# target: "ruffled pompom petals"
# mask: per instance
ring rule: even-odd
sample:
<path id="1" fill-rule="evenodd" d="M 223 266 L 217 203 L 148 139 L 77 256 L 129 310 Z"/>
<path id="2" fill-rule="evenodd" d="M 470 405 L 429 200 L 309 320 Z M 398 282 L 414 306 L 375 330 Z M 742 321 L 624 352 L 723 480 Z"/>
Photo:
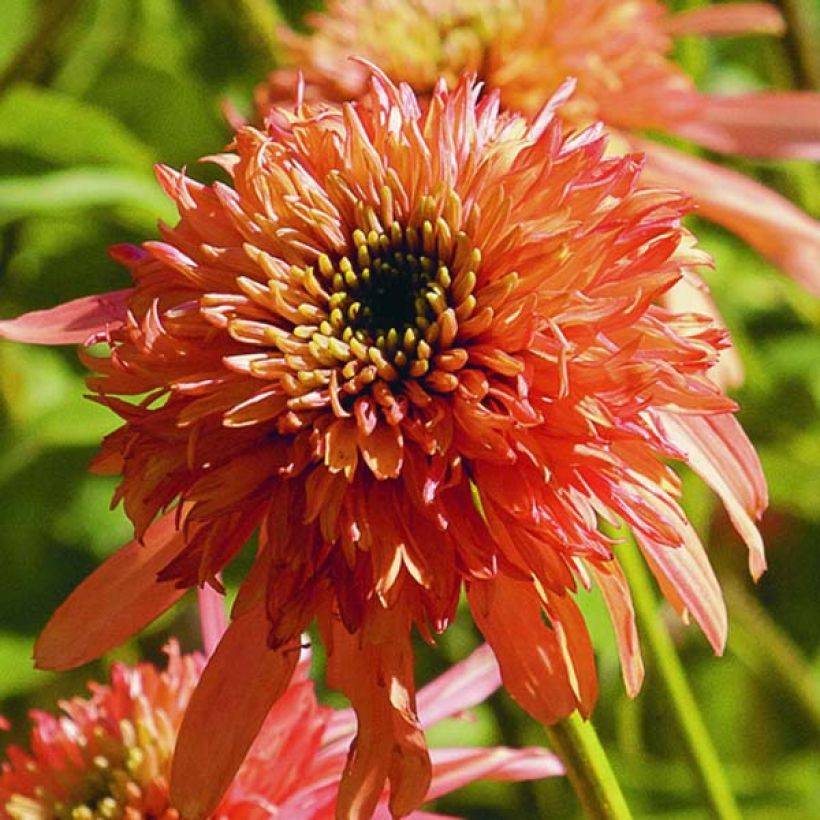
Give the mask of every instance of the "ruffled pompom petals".
<path id="1" fill-rule="evenodd" d="M 516 580 L 500 575 L 492 580 L 470 582 L 467 593 L 470 608 L 477 626 L 493 650 L 499 663 L 505 688 L 521 707 L 542 723 L 552 724 L 578 709 L 585 718 L 590 714 L 597 695 L 597 677 L 591 643 L 580 612 L 568 596 L 550 595 L 546 605 L 532 582 Z"/>
<path id="2" fill-rule="evenodd" d="M 0 337 L 18 342 L 47 345 L 86 344 L 105 339 L 109 331 L 121 326 L 125 320 L 128 301 L 133 289 L 125 289 L 117 291 L 79 298 L 49 309 L 30 312 L 13 319 L 0 321 Z"/>
<path id="3" fill-rule="evenodd" d="M 767 488 L 759 458 L 746 434 L 734 416 L 730 414 L 703 416 L 664 414 L 661 420 L 670 437 L 687 455 L 686 462 L 720 497 L 735 528 L 749 548 L 749 570 L 756 581 L 766 569 L 766 560 L 762 538 L 755 522 L 762 514 L 768 503 Z"/>
<path id="4" fill-rule="evenodd" d="M 34 650 L 35 663 L 41 669 L 64 670 L 87 663 L 120 644 L 151 622 L 174 603 L 185 592 L 172 582 L 157 582 L 157 575 L 184 547 L 183 533 L 176 526 L 174 513 L 168 513 L 147 529 L 142 540 L 134 540 L 119 550 L 79 585 L 56 611 L 38 638 Z"/>
<path id="5" fill-rule="evenodd" d="M 615 560 L 607 562 L 586 562 L 591 571 L 604 599 L 616 636 L 623 679 L 626 692 L 629 697 L 635 697 L 640 690 L 644 677 L 644 666 L 641 653 L 632 600 L 627 581 L 619 564 Z"/>
<path id="6" fill-rule="evenodd" d="M 351 745 L 338 795 L 336 815 L 339 820 L 367 820 L 372 816 L 382 794 L 386 780 L 390 783 L 389 807 L 393 817 L 401 817 L 415 809 L 424 801 L 431 781 L 431 765 L 423 732 L 416 714 L 412 648 L 408 629 L 388 622 L 405 619 L 404 615 L 382 611 L 374 616 L 379 623 L 371 623 L 373 638 L 382 638 L 376 643 L 365 633 L 351 635 L 334 615 L 322 616 L 320 625 L 328 652 L 327 680 L 330 685 L 340 689 L 350 698 L 358 720 L 358 732 Z"/>
<path id="7" fill-rule="evenodd" d="M 727 36 L 747 34 L 764 34 L 779 35 L 785 32 L 785 22 L 779 10 L 770 3 L 731 3 L 689 9 L 666 17 L 663 23 L 663 30 L 671 37 L 694 35 L 709 36 Z"/>
<path id="8" fill-rule="evenodd" d="M 820 93 L 799 91 L 760 92 L 738 95 L 701 95 L 691 117 L 669 128 L 673 132 L 710 149 L 724 153 L 766 158 L 820 160 Z"/>
<path id="9" fill-rule="evenodd" d="M 171 801 L 185 820 L 199 820 L 210 816 L 230 784 L 273 705 L 286 690 L 299 660 L 300 646 L 286 646 L 272 651 L 267 645 L 268 623 L 264 607 L 256 607 L 232 622 L 206 667 L 188 706 L 179 734 L 171 772 Z"/>
<path id="10" fill-rule="evenodd" d="M 645 182 L 664 185 L 677 185 L 687 190 L 698 204 L 701 215 L 720 224 L 736 234 L 782 269 L 810 293 L 820 296 L 820 224 L 783 197 L 755 181 L 728 169 L 655 143 L 630 137 L 632 144 L 646 152 Z"/>
<path id="11" fill-rule="evenodd" d="M 477 779 L 487 779 L 497 781 L 524 781 L 564 775 L 564 768 L 558 757 L 546 749 L 537 747 L 518 749 L 498 747 L 489 749 L 479 748 L 463 748 L 433 749 L 430 754 L 434 769 L 433 780 L 426 799 L 432 800 L 456 790 Z"/>

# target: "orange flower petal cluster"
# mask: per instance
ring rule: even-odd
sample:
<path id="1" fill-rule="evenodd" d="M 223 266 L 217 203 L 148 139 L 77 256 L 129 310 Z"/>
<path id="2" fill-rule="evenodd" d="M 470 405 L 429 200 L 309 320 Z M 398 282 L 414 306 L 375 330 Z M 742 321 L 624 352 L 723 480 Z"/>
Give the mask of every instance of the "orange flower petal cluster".
<path id="1" fill-rule="evenodd" d="M 135 280 L 121 320 L 111 322 L 111 300 L 80 300 L 48 313 L 2 323 L 0 334 L 73 340 L 95 305 L 103 305 L 90 340 L 108 340 L 107 355 L 82 354 L 96 374 L 89 383 L 98 400 L 120 414 L 125 424 L 105 441 L 95 469 L 124 476 L 118 493 L 139 537 L 84 582 L 56 613 L 35 647 L 39 665 L 61 669 L 102 653 L 167 608 L 188 586 L 219 585 L 217 574 L 258 529 L 259 551 L 234 605 L 233 620 L 203 674 L 180 733 L 173 780 L 174 802 L 193 818 L 210 812 L 296 667 L 301 632 L 315 619 L 328 653 L 327 681 L 350 697 L 359 723 L 338 800 L 343 817 L 369 817 L 389 780 L 391 812 L 402 816 L 420 803 L 430 787 L 430 763 L 416 706 L 411 629 L 431 640 L 452 621 L 463 589 L 476 622 L 498 658 L 506 688 L 525 709 L 545 723 L 592 709 L 597 688 L 593 650 L 574 592 L 598 584 L 613 617 L 629 693 L 640 688 L 642 668 L 628 589 L 617 561 L 617 545 L 598 528 L 600 520 L 628 523 L 669 600 L 699 622 L 717 652 L 725 642 L 726 618 L 721 592 L 698 538 L 678 504 L 680 481 L 664 460 L 685 460 L 717 491 L 748 546 L 755 577 L 766 567 L 754 520 L 767 501 L 757 456 L 709 374 L 727 337 L 702 316 L 663 310 L 656 300 L 705 258 L 681 224 L 688 202 L 676 193 L 639 187 L 641 155 L 605 158 L 606 140 L 598 127 L 566 135 L 555 109 L 571 95 L 569 84 L 533 121 L 500 112 L 498 98 L 465 77 L 450 91 L 439 83 L 422 112 L 414 92 L 376 72 L 364 99 L 344 106 L 303 104 L 262 131 L 245 127 L 236 136 L 233 153 L 216 158 L 232 181 L 205 186 L 163 167 L 158 176 L 181 214 L 159 241 L 114 249 Z"/>
<path id="2" fill-rule="evenodd" d="M 198 654 L 181 656 L 175 640 L 167 648 L 169 661 L 164 672 L 146 662 L 133 667 L 115 663 L 109 685 L 91 684 L 92 697 L 61 702 L 62 716 L 32 712 L 31 751 L 12 746 L 0 768 L 0 817 L 12 820 L 81 820 L 99 818 L 177 820 L 181 816 L 171 803 L 169 780 L 177 731 L 206 659 Z M 305 656 L 282 698 L 267 715 L 260 733 L 212 817 L 221 820 L 263 820 L 270 817 L 315 820 L 332 819 L 348 747 L 356 729 L 351 709 L 335 710 L 318 705 Z M 471 748 L 433 749 L 433 779 L 426 800 L 432 800 L 478 779 L 520 781 L 562 774 L 558 758 L 543 749 Z M 482 701 L 499 686 L 498 669 L 485 646 L 419 692 L 420 719 L 428 726 L 458 714 Z M 386 817 L 385 794 L 375 814 Z"/>
<path id="3" fill-rule="evenodd" d="M 504 106 L 534 115 L 569 75 L 578 79 L 577 93 L 560 115 L 575 126 L 602 119 L 636 149 L 647 153 L 646 180 L 683 189 L 696 198 L 702 213 L 739 235 L 815 295 L 820 293 L 820 224 L 770 189 L 734 171 L 628 133 L 636 129 L 654 129 L 683 136 L 716 151 L 766 157 L 820 159 L 820 94 L 809 92 L 763 92 L 735 95 L 699 94 L 692 81 L 671 59 L 673 37 L 685 35 L 731 35 L 747 33 L 781 33 L 784 27 L 778 11 L 767 3 L 731 3 L 673 14 L 657 0 L 460 0 L 331 0 L 327 11 L 308 16 L 312 34 L 280 33 L 287 67 L 275 71 L 255 94 L 260 113 L 291 99 L 297 72 L 304 75 L 309 97 L 340 101 L 360 96 L 366 89 L 367 71 L 348 57 L 358 54 L 384 67 L 393 78 L 410 83 L 420 95 L 429 95 L 440 74 L 451 82 L 463 71 L 476 71 L 489 87 L 499 89 Z"/>

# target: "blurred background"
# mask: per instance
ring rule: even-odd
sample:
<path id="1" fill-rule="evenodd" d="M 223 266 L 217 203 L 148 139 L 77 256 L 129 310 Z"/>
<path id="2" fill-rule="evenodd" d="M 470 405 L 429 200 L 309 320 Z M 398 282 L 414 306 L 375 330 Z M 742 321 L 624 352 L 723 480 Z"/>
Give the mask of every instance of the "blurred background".
<path id="1" fill-rule="evenodd" d="M 249 113 L 253 89 L 276 63 L 273 25 L 278 14 L 295 26 L 316 2 L 249 3 L 226 0 L 3 0 L 0 4 L 0 318 L 128 284 L 126 272 L 107 258 L 107 245 L 155 238 L 157 217 L 173 221 L 174 213 L 152 178 L 152 163 L 162 161 L 207 181 L 213 172 L 196 159 L 219 151 L 231 138 L 220 108 L 227 99 L 239 112 Z M 693 227 L 718 266 L 707 276 L 746 365 L 746 385 L 737 392 L 741 419 L 761 454 L 771 491 L 771 507 L 762 524 L 771 567 L 756 589 L 748 581 L 745 552 L 713 497 L 687 475 L 685 505 L 707 545 L 730 602 L 730 638 L 725 658 L 715 659 L 698 630 L 684 627 L 662 609 L 745 818 L 820 818 L 820 636 L 818 610 L 820 571 L 820 305 L 732 236 L 693 217 Z M 161 658 L 161 645 L 172 632 L 191 650 L 199 644 L 192 596 L 130 644 L 98 663 L 60 676 L 33 671 L 30 659 L 33 640 L 57 605 L 83 577 L 131 536 L 122 510 L 108 510 L 115 482 L 86 474 L 86 465 L 114 419 L 83 397 L 83 373 L 73 349 L 53 350 L 0 343 L 0 710 L 13 724 L 0 743 L 25 741 L 29 708 L 54 709 L 58 698 L 81 693 L 88 679 L 105 680 L 112 659 Z M 634 702 L 623 695 L 614 642 L 598 596 L 581 597 L 599 654 L 601 696 L 594 720 L 637 818 L 696 818 L 709 816 L 650 661 L 644 690 Z M 677 55 L 705 91 L 811 86 L 810 31 L 798 37 L 681 41 Z M 558 779 L 530 784 L 477 784 L 438 802 L 434 810 L 474 818 L 579 817 L 578 805 L 566 781 Z M 431 744 L 545 744 L 544 732 L 503 694 L 479 709 L 475 723 L 448 723 L 431 732 Z M 820 216 L 820 172 L 805 162 L 729 162 L 767 183 L 813 214 Z M 478 642 L 468 618 L 461 618 L 444 637 L 439 654 L 419 646 L 419 681 L 426 681 Z M 811 17 L 815 0 L 806 0 L 801 11 Z M 676 9 L 704 4 L 676 1 Z"/>

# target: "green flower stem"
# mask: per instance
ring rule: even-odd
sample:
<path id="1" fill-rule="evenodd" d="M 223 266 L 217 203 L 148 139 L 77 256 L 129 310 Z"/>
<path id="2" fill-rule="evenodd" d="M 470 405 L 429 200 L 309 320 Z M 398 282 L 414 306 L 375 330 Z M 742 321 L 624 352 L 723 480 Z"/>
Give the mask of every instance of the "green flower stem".
<path id="1" fill-rule="evenodd" d="M 553 748 L 564 764 L 568 778 L 581 803 L 587 817 L 597 820 L 628 820 L 632 817 L 608 759 L 591 722 L 583 720 L 576 712 L 554 725 L 545 727 Z"/>
<path id="2" fill-rule="evenodd" d="M 655 670 L 665 689 L 672 709 L 672 714 L 679 726 L 687 749 L 714 815 L 721 820 L 741 820 L 741 815 L 728 781 L 690 687 L 672 641 L 659 616 L 656 598 L 647 568 L 631 535 L 618 549 L 617 555 L 630 584 L 637 619 L 642 629 L 642 638 L 649 651 Z"/>
<path id="3" fill-rule="evenodd" d="M 280 46 L 276 31 L 277 27 L 282 23 L 282 17 L 278 7 L 273 0 L 239 0 L 238 5 L 244 19 L 249 38 L 263 50 L 271 60 L 271 66 L 276 65 L 279 61 Z"/>
<path id="4" fill-rule="evenodd" d="M 816 4 L 803 0 L 781 0 L 780 4 L 787 22 L 787 41 L 791 55 L 800 75 L 801 85 L 809 89 L 820 90 L 820 53 L 817 48 L 817 38 L 820 33 L 820 17 Z"/>
<path id="5" fill-rule="evenodd" d="M 725 591 L 732 622 L 732 628 L 729 640 L 729 648 L 741 662 L 766 681 L 790 693 L 816 728 L 820 732 L 820 686 L 812 669 L 803 657 L 800 651 L 772 620 L 764 608 L 736 581 L 726 587 Z"/>

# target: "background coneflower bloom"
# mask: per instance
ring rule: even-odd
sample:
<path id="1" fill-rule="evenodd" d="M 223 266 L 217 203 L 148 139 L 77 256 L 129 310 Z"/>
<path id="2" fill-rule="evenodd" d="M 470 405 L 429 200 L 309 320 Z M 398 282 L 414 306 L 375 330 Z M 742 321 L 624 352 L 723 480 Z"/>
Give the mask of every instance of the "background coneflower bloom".
<path id="1" fill-rule="evenodd" d="M 697 200 L 701 214 L 727 227 L 773 261 L 810 292 L 820 295 L 820 224 L 772 190 L 739 173 L 638 136 L 635 131 L 651 129 L 684 137 L 716 151 L 760 157 L 820 158 L 820 94 L 796 91 L 717 95 L 698 93 L 692 80 L 670 59 L 674 36 L 782 32 L 783 23 L 775 7 L 760 2 L 712 6 L 674 14 L 655 0 L 408 0 L 331 0 L 326 12 L 309 15 L 310 35 L 301 35 L 283 28 L 281 36 L 287 67 L 275 71 L 255 94 L 260 112 L 291 99 L 297 70 L 305 75 L 308 96 L 340 101 L 357 97 L 365 90 L 368 72 L 349 55 L 360 55 L 382 66 L 394 79 L 409 82 L 420 95 L 430 94 L 440 74 L 451 83 L 463 71 L 476 71 L 489 87 L 499 89 L 504 106 L 534 115 L 568 75 L 577 78 L 577 94 L 561 111 L 566 122 L 580 126 L 601 119 L 648 157 L 644 180 L 683 189 Z"/>
<path id="2" fill-rule="evenodd" d="M 176 734 L 206 659 L 198 654 L 181 656 L 175 640 L 167 647 L 168 665 L 163 672 L 147 662 L 131 667 L 119 662 L 113 666 L 110 685 L 90 684 L 91 697 L 62 701 L 62 716 L 34 711 L 29 751 L 12 746 L 0 768 L 0 816 L 17 820 L 91 820 L 98 818 L 177 820 L 180 815 L 170 802 L 169 781 Z M 339 782 L 355 727 L 351 709 L 335 710 L 318 704 L 313 685 L 307 676 L 308 660 L 303 657 L 286 692 L 268 713 L 261 731 L 212 817 L 236 820 L 261 820 L 272 817 L 314 820 L 333 818 Z M 561 764 L 545 749 L 467 748 L 432 749 L 433 777 L 426 799 L 431 800 L 478 779 L 527 780 L 562 774 Z M 461 713 L 484 700 L 501 683 L 492 654 L 484 647 L 418 692 L 420 719 L 427 726 Z M 375 817 L 386 816 L 386 795 L 377 808 Z M 417 811 L 411 817 L 434 817 Z"/>
<path id="3" fill-rule="evenodd" d="M 688 202 L 676 193 L 639 188 L 640 155 L 604 159 L 606 141 L 597 127 L 566 137 L 554 109 L 571 95 L 568 84 L 535 120 L 499 113 L 499 99 L 465 78 L 450 92 L 440 83 L 422 113 L 413 91 L 376 74 L 366 98 L 343 106 L 298 104 L 288 123 L 239 130 L 232 153 L 216 158 L 233 181 L 205 186 L 163 167 L 159 179 L 180 210 L 179 224 L 162 228 L 163 241 L 113 249 L 134 275 L 135 288 L 0 323 L 0 334 L 29 341 L 107 340 L 108 353 L 82 356 L 97 373 L 88 385 L 126 423 L 104 441 L 95 469 L 124 476 L 118 494 L 139 536 L 88 578 L 58 610 L 35 647 L 40 666 L 66 669 L 112 648 L 172 604 L 186 587 L 211 583 L 257 528 L 260 547 L 233 609 L 233 620 L 204 673 L 180 733 L 172 788 L 188 816 L 206 815 L 226 788 L 273 702 L 284 692 L 296 664 L 301 633 L 315 618 L 328 653 L 328 681 L 349 695 L 359 726 L 338 798 L 342 816 L 368 817 L 389 779 L 391 811 L 400 816 L 419 805 L 429 789 L 430 765 L 414 696 L 412 626 L 431 641 L 453 618 L 463 588 L 478 626 L 499 659 L 505 687 L 524 708 L 544 723 L 593 708 L 597 687 L 593 650 L 573 591 L 597 582 L 613 615 L 629 693 L 637 691 L 643 676 L 630 600 L 613 541 L 597 527 L 601 519 L 629 524 L 668 598 L 698 621 L 717 652 L 725 645 L 726 616 L 719 587 L 697 536 L 678 505 L 680 481 L 663 459 L 685 460 L 716 490 L 749 547 L 755 577 L 766 567 L 754 519 L 766 504 L 766 489 L 755 452 L 731 413 L 735 408 L 707 376 L 727 338 L 704 317 L 666 312 L 655 300 L 705 258 L 681 224 Z"/>

